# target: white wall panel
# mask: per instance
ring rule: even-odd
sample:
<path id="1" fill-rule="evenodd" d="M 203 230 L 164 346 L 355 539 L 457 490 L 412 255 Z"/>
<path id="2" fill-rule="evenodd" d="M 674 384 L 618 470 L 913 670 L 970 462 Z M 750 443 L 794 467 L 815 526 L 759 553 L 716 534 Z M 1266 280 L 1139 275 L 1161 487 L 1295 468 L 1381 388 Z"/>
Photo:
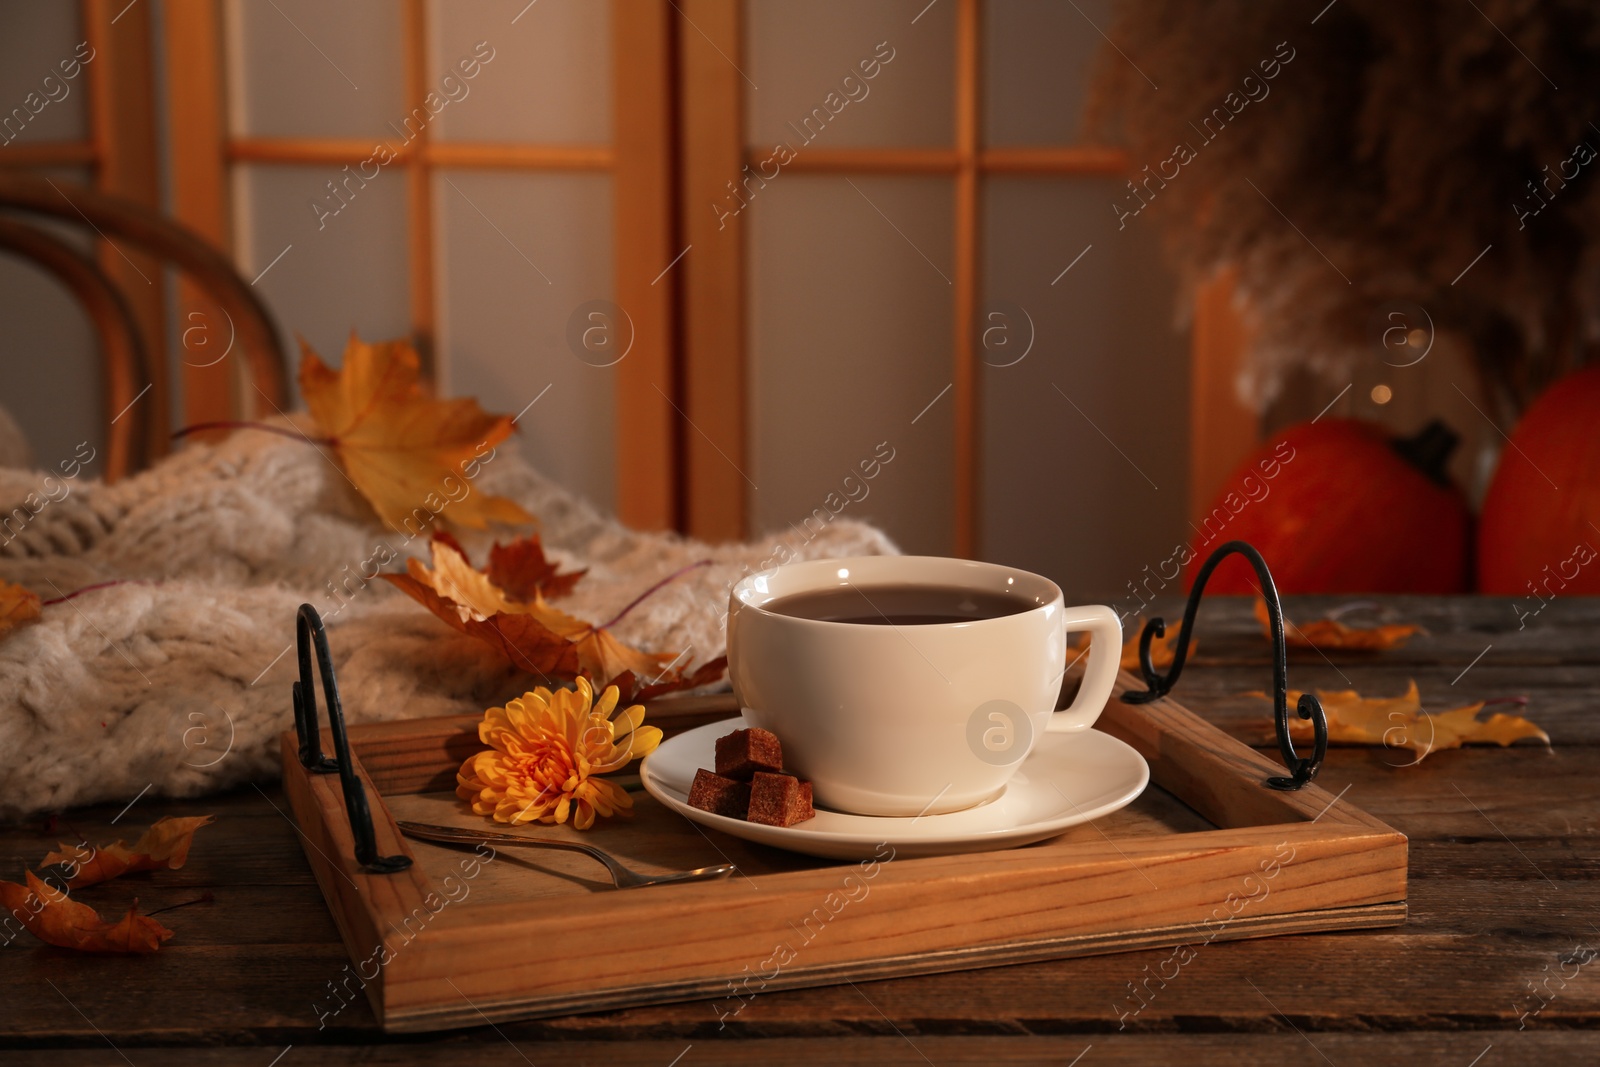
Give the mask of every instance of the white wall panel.
<path id="1" fill-rule="evenodd" d="M 442 170 L 436 174 L 434 191 L 438 228 L 438 281 L 441 309 L 440 354 L 446 392 L 478 396 L 488 409 L 515 414 L 539 398 L 518 423 L 525 454 L 545 474 L 608 510 L 614 507 L 615 463 L 614 391 L 617 369 L 582 360 L 569 343 L 569 323 L 586 303 L 613 298 L 610 177 L 584 174 L 523 174 Z"/>
<path id="2" fill-rule="evenodd" d="M 444 109 L 437 121 L 436 137 L 460 141 L 519 141 L 543 143 L 607 143 L 611 137 L 612 119 L 610 5 L 602 0 L 541 0 L 530 6 L 527 0 L 435 0 L 430 5 L 430 69 L 441 77 L 485 45 L 493 57 L 465 87 L 467 95 Z"/>
<path id="3" fill-rule="evenodd" d="M 1174 294 L 1171 279 L 1161 264 L 1156 231 L 1135 225 L 1118 232 L 1110 207 L 1118 183 L 1111 179 L 990 179 L 984 194 L 984 287 L 979 320 L 1010 331 L 1010 347 L 997 347 L 998 333 L 978 353 L 989 362 L 981 370 L 983 440 L 980 539 L 985 557 L 1037 570 L 1057 580 L 1071 595 L 1104 600 L 1127 595 L 1126 583 L 1159 566 L 1187 536 L 1188 361 L 1186 336 L 1173 328 Z M 1019 362 L 1017 346 L 1032 330 L 1032 347 Z"/>
<path id="4" fill-rule="evenodd" d="M 277 137 L 392 138 L 409 108 L 423 101 L 406 101 L 403 96 L 402 23 L 403 5 L 392 0 L 270 0 L 231 0 L 226 10 L 232 132 L 237 136 Z"/>
<path id="5" fill-rule="evenodd" d="M 934 401 L 951 381 L 952 187 L 942 178 L 819 177 L 787 175 L 770 184 L 749 208 L 749 336 L 751 427 L 751 528 L 756 532 L 784 529 L 810 515 L 833 494 L 860 496 L 839 514 L 878 523 L 908 552 L 949 553 L 953 543 L 952 449 L 953 409 L 950 393 Z M 895 456 L 861 489 L 860 464 L 871 459 L 883 441 Z"/>
<path id="6" fill-rule="evenodd" d="M 312 203 L 338 204 L 324 183 L 344 175 L 334 166 L 244 165 L 235 169 L 235 219 L 239 270 L 251 280 L 274 314 L 291 356 L 291 373 L 299 357 L 295 335 L 303 336 L 327 360 L 337 366 L 352 328 L 369 340 L 409 336 L 404 174 L 391 166 L 363 185 L 351 181 L 338 215 L 322 216 Z"/>
<path id="7" fill-rule="evenodd" d="M 986 145 L 1058 145 L 1083 140 L 1082 117 L 1088 74 L 1097 50 L 1105 46 L 1101 31 L 1110 28 L 1112 0 L 988 0 L 982 6 L 982 135 Z"/>
<path id="8" fill-rule="evenodd" d="M 954 3 L 927 4 L 927 0 L 748 0 L 746 11 L 747 142 L 764 150 L 783 140 L 798 150 L 809 136 L 818 147 L 877 145 L 948 146 L 953 137 L 954 51 Z M 876 77 L 863 79 L 861 63 L 876 64 Z M 804 120 L 817 108 L 824 112 L 807 127 Z"/>

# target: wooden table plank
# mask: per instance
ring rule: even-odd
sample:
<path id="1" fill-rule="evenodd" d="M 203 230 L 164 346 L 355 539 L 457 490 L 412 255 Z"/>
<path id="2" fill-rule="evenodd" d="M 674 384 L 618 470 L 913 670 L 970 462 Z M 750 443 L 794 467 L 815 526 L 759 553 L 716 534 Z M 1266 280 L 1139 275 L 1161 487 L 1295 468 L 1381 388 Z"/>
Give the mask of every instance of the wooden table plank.
<path id="1" fill-rule="evenodd" d="M 1510 598 L 1394 598 L 1383 598 L 1385 620 L 1423 623 L 1432 630 L 1395 649 L 1369 653 L 1291 649 L 1289 661 L 1289 685 L 1299 690 L 1356 690 L 1367 696 L 1399 696 L 1415 679 L 1425 710 L 1436 712 L 1474 702 L 1526 698 L 1526 704 L 1499 703 L 1486 710 L 1522 714 L 1544 728 L 1557 746 L 1600 745 L 1600 597 L 1557 600 L 1521 631 Z M 1271 687 L 1270 648 L 1246 598 L 1225 598 L 1207 602 L 1196 625 L 1198 644 L 1175 693 L 1181 702 L 1245 743 L 1260 747 L 1276 746 L 1270 702 L 1260 695 Z M 1287 597 L 1290 618 L 1315 619 L 1350 598 Z M 1141 623 L 1160 610 L 1170 622 L 1182 616 L 1182 602 L 1161 600 L 1141 618 Z M 1346 615 L 1352 625 L 1370 625 L 1379 616 L 1370 613 Z M 1387 762 L 1405 762 L 1415 758 L 1407 749 L 1382 755 Z"/>
<path id="2" fill-rule="evenodd" d="M 1600 864 L 1592 844 L 1600 830 L 1600 784 L 1581 778 L 1582 756 L 1566 752 L 1469 750 L 1438 755 L 1420 767 L 1396 770 L 1355 751 L 1334 752 L 1323 778 L 1412 837 L 1411 921 L 1396 932 L 1273 939 L 1250 946 L 1213 944 L 1135 1018 L 1138 1025 L 1234 1029 L 1268 1022 L 1270 1010 L 1238 999 L 1219 1005 L 1215 989 L 1253 977 L 1306 1030 L 1338 1029 L 1354 1014 L 1372 1027 L 1403 1028 L 1420 1016 L 1454 1026 L 1515 1025 L 1514 993 L 1575 944 L 1600 944 L 1600 931 L 1587 932 L 1573 916 L 1600 915 Z M 338 980 L 346 962 L 324 904 L 297 856 L 293 832 L 262 796 L 245 789 L 216 800 L 220 821 L 182 872 L 183 885 L 154 892 L 155 876 L 135 876 L 101 890 L 136 893 L 152 907 L 184 900 L 209 887 L 218 900 L 169 913 L 168 922 L 181 935 L 151 959 L 83 958 L 20 942 L 7 949 L 26 962 L 0 969 L 0 1001 L 35 1000 L 46 976 L 56 983 L 62 1001 L 0 1022 L 0 1032 L 37 1041 L 88 1041 L 95 1029 L 126 1035 L 152 1029 L 214 1042 L 257 1031 L 290 1040 L 372 1035 L 373 1021 L 363 1001 L 346 1008 L 319 1036 L 316 1004 L 328 1005 L 326 982 Z M 1114 1030 L 1128 983 L 1160 971 L 1171 951 L 1155 951 L 867 985 L 889 991 L 883 1009 L 897 1022 L 924 1032 Z M 703 1002 L 558 1019 L 504 1028 L 533 1038 L 600 1035 L 613 1041 L 664 1032 L 691 1037 L 717 1022 L 713 1006 Z M 822 1019 L 857 1028 L 870 1026 L 878 1011 L 846 988 L 763 995 L 732 1024 L 743 1034 L 794 1033 Z M 1575 983 L 1550 1010 L 1552 1019 L 1600 1021 L 1599 982 Z M 4 865 L 40 853 L 37 838 L 11 831 L 0 845 Z M 170 1005 L 153 1025 L 146 1002 L 123 995 L 129 984 L 161 988 Z M 1309 983 L 1296 976 L 1309 959 L 1328 974 Z M 297 872 L 279 891 L 266 884 L 279 867 Z M 73 826 L 90 834 L 95 824 L 88 814 Z M 151 802 L 148 817 L 166 808 Z"/>
<path id="3" fill-rule="evenodd" d="M 1162 985 L 1165 950 L 759 996 L 723 1030 L 707 1002 L 565 1017 L 382 1045 L 360 1053 L 369 1063 L 435 1063 L 470 1052 L 476 1063 L 601 1062 L 666 1064 L 693 1043 L 689 1063 L 855 1061 L 936 1063 L 1067 1061 L 1093 1043 L 1084 1063 L 1236 1063 L 1326 1056 L 1336 1063 L 1469 1062 L 1494 1043 L 1485 1064 L 1592 1060 L 1600 1035 L 1573 1028 L 1600 1027 L 1600 966 L 1590 962 L 1562 980 L 1563 959 L 1600 945 L 1600 793 L 1589 747 L 1599 742 L 1600 599 L 1557 599 L 1520 632 L 1510 599 L 1384 598 L 1387 614 L 1425 623 L 1434 633 L 1377 657 L 1296 653 L 1291 683 L 1341 686 L 1340 670 L 1359 688 L 1388 692 L 1415 676 L 1430 707 L 1460 691 L 1466 700 L 1513 691 L 1532 695 L 1527 714 L 1552 732 L 1556 747 L 1477 748 L 1435 753 L 1417 767 L 1396 767 L 1410 755 L 1378 749 L 1334 749 L 1319 781 L 1411 837 L 1411 919 L 1398 930 L 1207 945 Z M 219 822 L 201 832 L 187 868 L 133 877 L 84 893 L 105 915 L 137 895 L 146 910 L 215 895 L 162 916 L 179 935 L 154 958 L 80 957 L 38 945 L 25 933 L 0 949 L 0 1046 L 40 1048 L 0 1062 L 121 1062 L 105 1043 L 108 1036 L 136 1063 L 265 1063 L 292 1042 L 285 1064 L 346 1061 L 351 1045 L 382 1041 L 365 1003 L 355 1002 L 319 1031 L 317 1009 L 347 961 L 275 788 L 179 802 L 146 796 L 114 827 L 120 804 L 72 812 L 47 832 L 41 820 L 0 829 L 0 877 L 15 877 L 59 840 L 131 838 L 158 815 L 216 812 Z M 1237 694 L 1268 684 L 1267 651 L 1245 600 L 1209 602 L 1199 624 L 1200 653 L 1175 692 L 1180 700 L 1251 744 L 1269 741 L 1269 724 Z M 1291 601 L 1291 617 L 1312 618 L 1338 599 Z M 1493 648 L 1452 689 L 1452 680 L 1490 643 Z M 1153 975 L 1141 1005 L 1128 987 Z M 177 1049 L 184 1044 L 247 1045 L 251 1048 Z M 1549 1004 L 1540 1007 L 1529 986 L 1541 981 Z"/>
<path id="4" fill-rule="evenodd" d="M 819 1064 L 870 1064 L 880 1067 L 1076 1064 L 1080 1067 L 1139 1067 L 1180 1063 L 1187 1067 L 1237 1067 L 1242 1063 L 1324 1063 L 1370 1067 L 1416 1067 L 1420 1064 L 1493 1067 L 1508 1064 L 1580 1064 L 1594 1061 L 1595 1036 L 1581 1032 L 1421 1032 L 1413 1034 L 1318 1034 L 1311 1043 L 1285 1026 L 1271 1034 L 1209 1034 L 1010 1036 L 898 1036 L 880 1021 L 881 1036 L 784 1038 L 756 1041 L 706 1035 L 691 1040 L 663 1039 L 624 1043 L 594 1041 L 552 1042 L 508 1041 L 488 1030 L 465 1037 L 366 1048 L 296 1045 L 279 1060 L 280 1067 L 339 1067 L 356 1061 L 368 1067 L 499 1067 L 610 1065 L 617 1067 L 751 1067 L 815 1067 Z M 120 1046 L 134 1067 L 213 1067 L 237 1065 L 264 1067 L 284 1047 L 183 1049 Z M 0 1053 L 0 1067 L 98 1067 L 125 1062 L 103 1043 L 96 1049 Z"/>
<path id="5" fill-rule="evenodd" d="M 1405 692 L 1410 681 L 1416 680 L 1423 708 L 1433 714 L 1478 701 L 1503 701 L 1507 698 L 1526 698 L 1525 704 L 1497 703 L 1485 709 L 1484 714 L 1498 711 L 1525 716 L 1548 733 L 1554 746 L 1600 746 L 1600 667 L 1526 668 L 1479 664 L 1453 685 L 1460 668 L 1437 669 L 1405 664 L 1374 664 L 1358 668 L 1293 660 L 1288 678 L 1295 689 L 1343 691 L 1353 689 L 1368 697 L 1397 697 Z M 1265 666 L 1208 666 L 1203 662 L 1184 675 L 1174 695 L 1211 722 L 1245 743 L 1261 747 L 1275 745 L 1270 701 L 1258 694 L 1270 686 L 1270 673 Z M 1415 757 L 1402 751 L 1393 756 L 1398 762 Z M 1538 746 L 1538 741 L 1524 740 L 1518 746 Z"/>
<path id="6" fill-rule="evenodd" d="M 1292 622 L 1311 622 L 1338 608 L 1357 603 L 1378 604 L 1378 610 L 1349 612 L 1339 617 L 1349 626 L 1369 626 L 1379 621 L 1421 625 L 1426 632 L 1411 638 L 1405 646 L 1375 654 L 1327 650 L 1328 657 L 1341 665 L 1383 662 L 1465 666 L 1492 644 L 1485 661 L 1528 666 L 1589 665 L 1600 663 L 1600 597 L 1556 598 L 1539 614 L 1523 621 L 1516 612 L 1538 604 L 1526 598 L 1389 596 L 1378 598 L 1309 596 L 1284 598 L 1286 614 Z M 1195 623 L 1203 663 L 1266 663 L 1270 646 L 1253 614 L 1253 601 L 1246 597 L 1207 598 Z M 1172 597 L 1158 597 L 1135 619 L 1131 612 L 1124 624 L 1127 634 L 1157 614 L 1172 624 L 1182 619 L 1183 601 Z M 1314 660 L 1316 651 L 1295 654 Z"/>

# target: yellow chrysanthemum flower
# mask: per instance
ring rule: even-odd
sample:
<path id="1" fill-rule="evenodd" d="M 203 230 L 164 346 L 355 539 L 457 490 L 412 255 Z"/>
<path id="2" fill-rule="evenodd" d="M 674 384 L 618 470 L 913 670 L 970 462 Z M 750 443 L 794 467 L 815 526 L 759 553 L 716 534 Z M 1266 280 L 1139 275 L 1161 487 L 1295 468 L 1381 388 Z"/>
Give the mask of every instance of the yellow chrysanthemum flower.
<path id="1" fill-rule="evenodd" d="M 631 798 L 615 783 L 596 776 L 618 770 L 655 749 L 663 736 L 660 728 L 641 726 L 646 710 L 637 704 L 611 718 L 620 697 L 616 686 L 609 686 L 595 703 L 591 683 L 580 676 L 574 690 L 538 688 L 502 706 L 488 709 L 479 727 L 479 738 L 491 748 L 468 759 L 458 771 L 458 796 L 471 802 L 474 811 L 507 825 L 528 822 L 565 823 L 570 816 L 575 829 L 589 829 L 597 814 L 607 816 L 632 808 Z"/>

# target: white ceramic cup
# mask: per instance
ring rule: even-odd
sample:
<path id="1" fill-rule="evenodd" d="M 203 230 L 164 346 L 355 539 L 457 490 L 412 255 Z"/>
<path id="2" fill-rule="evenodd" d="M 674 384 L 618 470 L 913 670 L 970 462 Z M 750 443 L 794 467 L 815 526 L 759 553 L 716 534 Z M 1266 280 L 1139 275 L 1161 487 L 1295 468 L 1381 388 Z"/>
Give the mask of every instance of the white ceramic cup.
<path id="1" fill-rule="evenodd" d="M 817 804 L 834 810 L 878 816 L 915 816 L 960 810 L 993 798 L 1016 772 L 1041 733 L 1088 730 L 1108 701 L 1120 661 L 1121 629 L 1117 615 L 1106 606 L 1065 607 L 1061 589 L 1044 577 L 1004 565 L 941 557 L 875 556 L 794 563 L 747 576 L 732 587 L 727 633 L 730 679 L 748 721 L 779 736 L 787 769 L 812 781 Z M 774 612 L 770 605 L 788 595 L 855 586 L 869 607 L 874 586 L 949 587 L 1015 596 L 1033 605 L 1015 614 L 950 623 L 895 625 L 813 620 Z M 1071 707 L 1054 714 L 1066 662 L 1066 633 L 1084 629 L 1093 637 L 1083 680 Z"/>

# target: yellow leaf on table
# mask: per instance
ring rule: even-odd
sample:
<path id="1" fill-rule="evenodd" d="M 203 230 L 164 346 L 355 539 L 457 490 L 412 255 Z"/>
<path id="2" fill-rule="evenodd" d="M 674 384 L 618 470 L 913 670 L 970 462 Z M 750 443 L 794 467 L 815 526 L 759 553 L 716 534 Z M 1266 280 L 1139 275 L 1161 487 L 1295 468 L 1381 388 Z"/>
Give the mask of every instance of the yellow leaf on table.
<path id="1" fill-rule="evenodd" d="M 66 885 L 74 889 L 96 884 L 130 872 L 181 868 L 186 861 L 195 831 L 215 821 L 214 816 L 180 818 L 166 817 L 157 821 L 130 848 L 121 841 L 97 847 L 61 844 L 58 850 L 47 855 L 40 866 L 65 865 L 72 871 Z"/>
<path id="2" fill-rule="evenodd" d="M 1401 647 L 1412 636 L 1422 630 L 1421 626 L 1408 624 L 1385 624 L 1370 628 L 1353 628 L 1331 618 L 1320 619 L 1304 624 L 1296 624 L 1285 615 L 1285 639 L 1289 647 L 1375 651 Z M 1255 604 L 1255 616 L 1269 640 L 1271 639 L 1270 616 L 1264 599 L 1257 597 Z"/>
<path id="3" fill-rule="evenodd" d="M 41 612 L 41 600 L 37 594 L 17 584 L 0 581 L 0 636 L 3 636 L 24 623 L 37 619 Z"/>
<path id="4" fill-rule="evenodd" d="M 117 923 L 107 923 L 90 907 L 71 899 L 67 894 L 44 883 L 31 872 L 26 872 L 26 886 L 0 880 L 0 909 L 17 919 L 32 934 L 48 944 L 78 951 L 129 954 L 153 953 L 174 933 L 152 918 L 138 914 L 136 903 Z"/>
<path id="5" fill-rule="evenodd" d="M 1484 706 L 1482 701 L 1431 715 L 1423 710 L 1416 683 L 1411 681 L 1405 694 L 1397 697 L 1365 698 L 1355 691 L 1315 691 L 1327 716 L 1329 742 L 1409 748 L 1417 753 L 1417 763 L 1430 752 L 1459 747 L 1466 742 L 1484 742 L 1508 746 L 1516 740 L 1533 737 L 1549 744 L 1548 734 L 1527 719 L 1499 712 L 1482 721 L 1477 716 Z M 1314 736 L 1313 722 L 1290 715 L 1290 732 L 1295 741 L 1311 741 Z M 1290 690 L 1287 701 L 1292 710 L 1302 693 Z"/>
<path id="6" fill-rule="evenodd" d="M 440 400 L 422 383 L 419 357 L 409 342 L 365 343 L 352 332 L 340 370 L 331 370 L 303 340 L 298 382 L 317 431 L 327 439 L 345 473 L 385 524 L 398 531 L 421 509 L 429 524 L 437 513 L 462 526 L 483 530 L 489 522 L 521 524 L 535 519 L 512 500 L 479 491 L 469 485 L 486 453 L 512 433 L 511 416 L 488 414 L 471 398 Z"/>

